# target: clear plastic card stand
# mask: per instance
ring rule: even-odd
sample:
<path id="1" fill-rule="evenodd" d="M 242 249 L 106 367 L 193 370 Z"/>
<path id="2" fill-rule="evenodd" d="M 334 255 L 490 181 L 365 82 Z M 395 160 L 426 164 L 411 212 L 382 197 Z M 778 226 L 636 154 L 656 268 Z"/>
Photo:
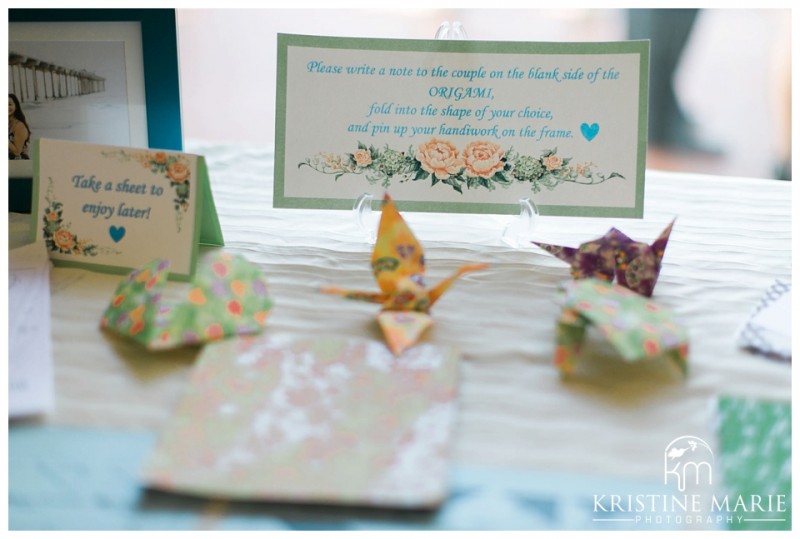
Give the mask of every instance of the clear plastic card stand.
<path id="1" fill-rule="evenodd" d="M 369 192 L 365 192 L 357 198 L 354 204 L 353 209 L 355 219 L 358 226 L 362 231 L 368 243 L 373 244 L 376 242 L 377 236 L 378 221 L 372 210 L 373 195 Z"/>
<path id="2" fill-rule="evenodd" d="M 536 218 L 539 214 L 538 209 L 533 201 L 528 198 L 519 199 L 519 215 L 506 225 L 503 230 L 500 239 L 508 245 L 514 248 L 522 248 L 530 244 L 530 239 Z M 373 211 L 372 207 L 374 196 L 368 191 L 356 198 L 353 208 L 354 216 L 368 243 L 374 244 L 377 238 L 378 216 Z M 461 23 L 457 21 L 453 22 L 443 21 L 435 33 L 435 39 L 461 40 L 468 39 L 466 31 Z"/>
<path id="3" fill-rule="evenodd" d="M 504 228 L 501 235 L 501 240 L 508 245 L 516 249 L 529 246 L 535 220 L 539 214 L 538 209 L 534 202 L 527 198 L 519 199 L 519 215 L 508 223 Z M 365 192 L 356 199 L 353 208 L 355 219 L 365 238 L 368 243 L 374 244 L 377 238 L 378 214 L 373 212 L 372 205 L 374 198 L 371 193 Z"/>
<path id="4" fill-rule="evenodd" d="M 435 39 L 458 40 L 463 40 L 468 39 L 466 31 L 460 22 L 456 21 L 452 23 L 445 21 L 440 24 L 440 25 L 435 34 Z"/>
<path id="5" fill-rule="evenodd" d="M 516 249 L 527 247 L 531 245 L 530 240 L 536 219 L 539 215 L 538 209 L 534 202 L 528 198 L 519 199 L 519 216 L 514 219 L 505 226 L 501 236 L 501 240 L 508 245 Z"/>

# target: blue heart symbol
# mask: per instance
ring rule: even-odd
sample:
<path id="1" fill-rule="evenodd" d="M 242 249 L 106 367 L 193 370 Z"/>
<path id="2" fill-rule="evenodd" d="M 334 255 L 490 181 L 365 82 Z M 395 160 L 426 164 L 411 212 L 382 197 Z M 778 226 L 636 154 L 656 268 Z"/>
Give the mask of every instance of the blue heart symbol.
<path id="1" fill-rule="evenodd" d="M 125 235 L 126 231 L 124 226 L 120 227 L 112 226 L 109 229 L 109 234 L 112 240 L 116 243 L 122 240 Z"/>
<path id="2" fill-rule="evenodd" d="M 587 141 L 592 141 L 596 137 L 598 133 L 600 128 L 598 124 L 594 123 L 590 125 L 586 123 L 582 123 L 580 127 L 582 135 L 586 138 Z"/>

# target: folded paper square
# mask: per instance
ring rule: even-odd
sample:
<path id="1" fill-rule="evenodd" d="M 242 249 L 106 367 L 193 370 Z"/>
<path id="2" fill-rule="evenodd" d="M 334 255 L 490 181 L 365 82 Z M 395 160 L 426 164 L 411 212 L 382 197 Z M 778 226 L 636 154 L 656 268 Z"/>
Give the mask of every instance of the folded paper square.
<path id="1" fill-rule="evenodd" d="M 162 490 L 216 499 L 375 506 L 431 510 L 447 498 L 449 457 L 456 414 L 459 356 L 455 347 L 424 344 L 407 351 L 399 362 L 382 342 L 324 335 L 306 339 L 267 335 L 232 339 L 203 348 L 181 402 L 159 437 L 159 441 L 141 474 L 148 486 Z"/>
<path id="2" fill-rule="evenodd" d="M 393 353 L 398 355 L 417 342 L 424 331 L 434 323 L 428 311 L 461 274 L 486 268 L 488 264 L 467 264 L 460 267 L 449 277 L 432 287 L 427 286 L 424 279 L 425 261 L 422 247 L 398 211 L 392 199 L 386 194 L 384 200 L 376 243 L 372 257 L 372 269 L 381 292 L 364 292 L 347 290 L 335 287 L 323 287 L 322 292 L 340 295 L 347 298 L 382 304 L 382 310 L 378 317 L 378 322 Z"/>
<path id="3" fill-rule="evenodd" d="M 776 280 L 762 297 L 739 333 L 738 343 L 740 347 L 760 353 L 770 358 L 791 363 L 791 345 L 792 341 L 791 318 L 791 282 Z"/>
<path id="4" fill-rule="evenodd" d="M 101 328 L 133 340 L 152 350 L 168 349 L 215 340 L 234 335 L 257 333 L 264 327 L 272 304 L 268 291 L 266 279 L 258 268 L 241 256 L 222 253 L 210 253 L 198 269 L 194 280 L 182 301 L 175 303 L 164 301 L 162 297 L 168 276 L 169 260 L 156 259 L 133 271 L 119 284 L 110 304 L 101 318 Z"/>
<path id="5" fill-rule="evenodd" d="M 577 280 L 593 277 L 613 283 L 615 277 L 618 284 L 647 297 L 651 297 L 660 272 L 662 259 L 675 220 L 670 224 L 651 245 L 633 240 L 616 228 L 612 228 L 602 237 L 582 244 L 577 248 L 559 246 L 540 242 L 532 242 L 556 257 L 570 264 L 572 277 Z"/>
<path id="6" fill-rule="evenodd" d="M 625 362 L 630 363 L 665 358 L 685 376 L 687 372 L 688 333 L 684 327 L 675 321 L 672 313 L 668 310 L 626 288 L 594 278 L 566 282 L 561 287 L 564 293 L 562 312 L 557 324 L 555 359 L 555 364 L 564 376 L 574 372 L 576 363 L 584 343 L 588 326 L 595 326 Z"/>

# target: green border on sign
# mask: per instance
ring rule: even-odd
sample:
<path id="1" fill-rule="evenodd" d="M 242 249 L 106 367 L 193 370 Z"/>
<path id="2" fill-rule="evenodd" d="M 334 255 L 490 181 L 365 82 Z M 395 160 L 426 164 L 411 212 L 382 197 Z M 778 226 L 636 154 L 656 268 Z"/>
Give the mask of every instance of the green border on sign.
<path id="1" fill-rule="evenodd" d="M 635 207 L 601 207 L 546 205 L 537 204 L 540 214 L 546 215 L 642 218 L 644 209 L 644 190 L 647 142 L 649 74 L 649 41 L 566 43 L 552 43 L 439 40 L 417 40 L 327 37 L 300 35 L 278 34 L 274 184 L 274 208 L 301 208 L 352 209 L 354 200 L 304 197 L 288 197 L 284 195 L 286 167 L 285 162 L 288 49 L 292 47 L 410 52 L 439 52 L 517 54 L 639 54 L 639 88 Z M 409 201 L 403 202 L 404 210 L 430 212 L 502 214 L 518 211 L 518 204 L 473 203 Z"/>

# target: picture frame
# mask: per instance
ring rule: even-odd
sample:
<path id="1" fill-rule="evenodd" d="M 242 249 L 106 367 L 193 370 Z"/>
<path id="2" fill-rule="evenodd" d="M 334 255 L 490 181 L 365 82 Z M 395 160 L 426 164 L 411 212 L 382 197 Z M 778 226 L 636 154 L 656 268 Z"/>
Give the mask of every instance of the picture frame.
<path id="1" fill-rule="evenodd" d="M 105 40 L 104 35 L 114 35 L 107 42 L 124 42 L 118 48 L 125 49 L 120 68 L 125 82 L 122 101 L 115 104 L 122 109 L 123 122 L 107 120 L 103 122 L 104 133 L 70 132 L 64 131 L 61 124 L 45 131 L 46 136 L 97 143 L 109 143 L 107 129 L 115 130 L 114 136 L 121 136 L 121 145 L 182 151 L 183 147 L 178 64 L 176 16 L 174 9 L 17 9 L 11 8 L 9 12 L 9 53 L 14 52 L 10 45 L 21 34 L 31 36 L 29 43 L 36 43 L 37 29 L 43 37 L 41 44 L 69 43 L 78 52 L 81 44 Z M 9 211 L 29 213 L 31 206 L 33 166 L 36 156 L 32 155 L 30 160 L 20 161 L 9 160 Z M 55 98 L 57 93 L 69 93 L 66 81 L 63 90 L 57 89 L 50 74 L 50 96 L 46 88 L 40 89 L 39 102 L 67 101 Z M 128 31 L 133 37 L 119 37 L 118 28 L 136 28 L 126 23 L 138 23 L 139 32 Z M 9 69 L 9 93 L 12 93 L 13 77 Z M 80 110 L 82 116 L 86 116 L 98 107 L 88 111 Z M 62 109 L 69 106 L 61 104 Z"/>

